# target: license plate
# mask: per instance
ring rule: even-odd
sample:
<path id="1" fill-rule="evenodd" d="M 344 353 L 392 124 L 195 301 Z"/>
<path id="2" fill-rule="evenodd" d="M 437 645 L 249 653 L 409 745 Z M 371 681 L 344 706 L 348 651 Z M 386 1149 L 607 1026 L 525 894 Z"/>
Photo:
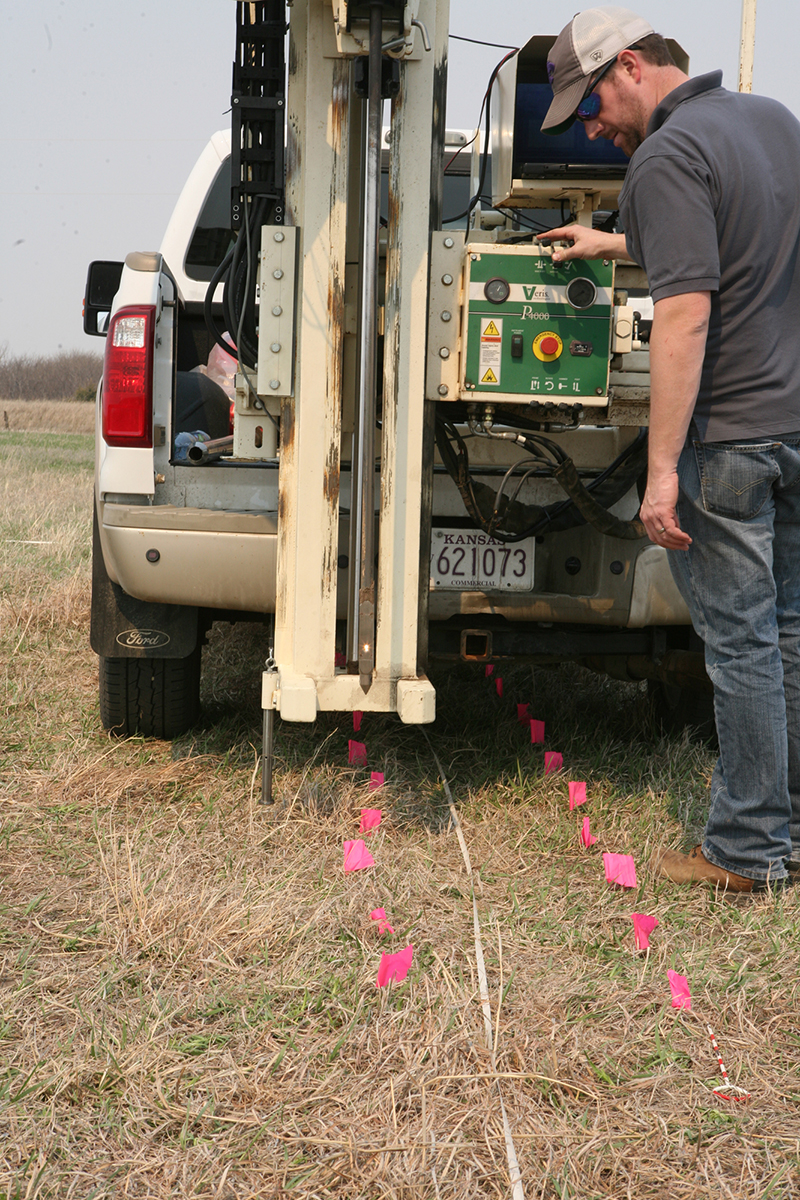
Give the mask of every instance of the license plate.
<path id="1" fill-rule="evenodd" d="M 464 589 L 532 591 L 534 576 L 534 549 L 535 541 L 533 537 L 514 543 L 504 543 L 480 531 L 464 529 L 434 528 L 432 537 L 430 575 L 431 587 L 443 589 Z"/>

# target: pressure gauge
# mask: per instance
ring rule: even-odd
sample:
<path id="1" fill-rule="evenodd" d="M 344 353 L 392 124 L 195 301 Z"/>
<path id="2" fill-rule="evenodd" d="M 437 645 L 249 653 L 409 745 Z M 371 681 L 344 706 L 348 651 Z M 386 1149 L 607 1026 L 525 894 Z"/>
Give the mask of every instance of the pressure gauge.
<path id="1" fill-rule="evenodd" d="M 577 277 L 568 284 L 566 290 L 567 299 L 572 307 L 578 309 L 585 309 L 589 307 L 595 302 L 597 295 L 597 289 L 593 281 L 584 277 Z"/>
<path id="2" fill-rule="evenodd" d="M 510 285 L 503 277 L 495 277 L 486 282 L 484 289 L 484 293 L 488 301 L 494 304 L 502 304 L 508 299 L 510 292 Z"/>

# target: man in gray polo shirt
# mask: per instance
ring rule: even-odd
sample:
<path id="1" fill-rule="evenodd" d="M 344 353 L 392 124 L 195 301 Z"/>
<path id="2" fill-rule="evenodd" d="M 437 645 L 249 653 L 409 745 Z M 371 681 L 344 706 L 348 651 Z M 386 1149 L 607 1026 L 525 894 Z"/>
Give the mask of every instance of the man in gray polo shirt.
<path id="1" fill-rule="evenodd" d="M 673 63 L 665 44 L 648 23 L 627 9 L 608 6 L 576 15 L 550 50 L 548 69 L 555 96 L 542 128 L 558 133 L 580 118 L 590 139 L 610 139 L 632 158 L 620 198 L 621 236 L 573 225 L 552 231 L 549 238 L 569 241 L 553 258 L 631 258 L 646 269 L 655 308 L 650 343 L 651 381 L 649 469 L 641 516 L 650 539 L 668 550 L 671 569 L 706 648 L 706 666 L 714 687 L 720 755 L 712 780 L 710 809 L 703 843 L 686 856 L 668 850 L 660 860 L 661 872 L 677 882 L 701 881 L 739 891 L 757 891 L 781 882 L 800 865 L 800 305 L 800 123 L 776 101 L 725 91 L 718 71 L 691 80 Z"/>

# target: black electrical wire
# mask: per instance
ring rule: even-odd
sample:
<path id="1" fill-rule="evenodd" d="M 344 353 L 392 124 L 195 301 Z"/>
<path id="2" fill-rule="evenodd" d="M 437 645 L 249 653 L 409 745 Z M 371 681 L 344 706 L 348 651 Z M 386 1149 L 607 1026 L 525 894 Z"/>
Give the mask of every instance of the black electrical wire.
<path id="1" fill-rule="evenodd" d="M 259 250 L 258 240 L 250 237 L 251 226 L 258 229 L 267 221 L 269 201 L 264 197 L 257 197 L 252 203 L 252 214 L 249 200 L 244 204 L 244 237 L 240 233 L 214 272 L 206 290 L 203 305 L 205 324 L 214 341 L 230 354 L 232 346 L 224 340 L 215 320 L 212 307 L 214 294 L 219 283 L 223 283 L 222 309 L 226 330 L 234 341 L 239 363 L 252 370 L 256 369 L 258 356 L 255 303 Z"/>
<path id="2" fill-rule="evenodd" d="M 267 220 L 267 209 L 270 202 L 264 197 L 256 197 L 252 203 L 252 212 L 249 203 L 245 204 L 244 218 L 246 236 L 238 235 L 226 282 L 223 301 L 226 320 L 233 337 L 241 327 L 240 345 L 236 347 L 240 361 L 253 371 L 256 367 L 258 354 L 257 345 L 255 302 L 259 248 L 258 239 L 249 237 L 250 227 L 259 230 Z"/>
<path id="3" fill-rule="evenodd" d="M 539 222 L 535 222 L 529 217 L 522 215 L 521 210 L 517 209 L 511 209 L 514 221 L 523 228 L 529 230 L 531 234 L 547 233 L 550 227 L 543 225 Z"/>
<path id="4" fill-rule="evenodd" d="M 238 321 L 234 313 L 233 297 L 234 295 L 236 275 L 240 264 L 244 240 L 238 234 L 234 245 L 230 264 L 224 280 L 222 304 L 223 304 L 223 317 L 227 330 L 235 341 Z M 241 358 L 241 349 L 237 345 L 237 356 Z M 245 202 L 245 212 L 247 208 L 247 202 Z"/>
<path id="5" fill-rule="evenodd" d="M 245 239 L 240 231 L 237 235 L 233 256 L 225 284 L 223 296 L 223 306 L 225 319 L 231 334 L 235 340 L 238 321 L 235 300 L 238 277 L 240 273 L 242 259 L 245 248 Z M 243 219 L 246 220 L 249 209 L 249 201 L 245 198 Z M 242 347 L 236 346 L 240 356 L 242 356 Z"/>
<path id="6" fill-rule="evenodd" d="M 445 165 L 443 174 L 447 174 L 448 169 L 460 154 L 475 142 L 481 130 L 478 128 L 470 139 L 457 149 Z"/>
<path id="7" fill-rule="evenodd" d="M 245 260 L 246 266 L 244 284 L 244 303 L 239 312 L 235 336 L 237 347 L 241 347 L 243 342 L 243 330 L 246 317 L 251 312 L 248 304 L 251 275 L 255 267 L 252 257 L 252 245 L 249 206 L 245 204 L 244 209 L 245 249 Z M 241 353 L 239 363 L 240 373 L 242 370 Z"/>
<path id="8" fill-rule="evenodd" d="M 237 240 L 234 255 L 225 288 L 224 297 L 226 316 L 232 336 L 236 339 L 243 305 L 241 294 L 245 283 L 247 270 L 246 239 L 240 230 Z M 236 343 L 240 361 L 251 366 L 249 349 L 243 336 L 240 344 Z M 244 223 L 249 221 L 249 203 L 245 200 L 243 218 Z"/>
<path id="9" fill-rule="evenodd" d="M 535 473 L 536 467 L 529 467 L 520 477 L 517 483 L 517 486 L 509 498 L 509 503 L 514 503 L 516 500 L 522 488 L 530 476 Z"/>
<path id="10" fill-rule="evenodd" d="M 498 512 L 504 490 L 509 479 L 522 465 L 527 465 L 528 469 L 522 475 L 513 494 L 509 499 L 509 503 L 513 502 L 527 478 L 536 470 L 542 470 L 542 460 L 538 458 L 522 459 L 512 464 L 502 479 L 495 496 L 494 513 Z"/>
<path id="11" fill-rule="evenodd" d="M 444 220 L 441 224 L 450 224 L 465 218 L 469 220 L 470 215 L 478 203 L 484 187 L 489 158 L 488 151 L 490 132 L 491 91 L 498 74 L 503 65 L 512 57 L 511 52 L 503 57 L 495 67 L 490 77 L 483 100 L 478 120 L 478 128 L 485 109 L 485 131 L 484 146 L 481 158 L 481 168 L 477 192 L 471 199 L 467 209 L 462 213 Z"/>
<path id="12" fill-rule="evenodd" d="M 549 232 L 549 227 L 533 222 L 530 218 L 520 215 L 520 210 L 495 207 L 490 196 L 482 195 L 478 197 L 480 202 L 488 206 L 488 211 L 500 213 L 504 217 L 511 215 L 517 223 L 529 232 L 524 236 L 529 240 L 535 234 Z M 443 223 L 451 223 L 460 218 L 447 218 Z M 504 238 L 502 244 L 509 244 L 508 240 Z"/>
<path id="13" fill-rule="evenodd" d="M 232 347 L 225 342 L 216 324 L 212 309 L 213 299 L 217 286 L 226 275 L 232 259 L 234 250 L 234 244 L 229 249 L 214 272 L 206 290 L 203 303 L 203 313 L 206 327 L 209 333 L 216 343 L 230 353 Z"/>
<path id="14" fill-rule="evenodd" d="M 492 202 L 492 198 L 485 195 L 479 195 L 479 199 L 481 203 L 487 203 L 492 211 L 500 212 L 505 216 L 507 212 L 513 214 L 513 219 L 522 225 L 534 232 L 547 233 L 552 228 L 533 221 L 519 209 L 515 208 L 495 208 Z"/>
<path id="15" fill-rule="evenodd" d="M 452 39 L 467 42 L 473 44 L 487 46 L 495 48 L 503 48 L 518 52 L 519 47 L 484 41 L 450 33 L 448 36 Z"/>

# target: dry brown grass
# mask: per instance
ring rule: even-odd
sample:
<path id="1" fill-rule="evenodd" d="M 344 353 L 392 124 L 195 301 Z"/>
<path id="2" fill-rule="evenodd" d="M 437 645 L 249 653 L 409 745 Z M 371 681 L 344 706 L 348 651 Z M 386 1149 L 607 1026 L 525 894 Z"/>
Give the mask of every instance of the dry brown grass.
<path id="1" fill-rule="evenodd" d="M 25 401 L 17 400 L 0 400 L 0 439 L 5 431 L 36 431 L 93 434 L 95 427 L 95 406 L 91 403 L 74 401 L 36 400 Z"/>
<path id="2" fill-rule="evenodd" d="M 256 627 L 217 627 L 205 653 L 204 722 L 176 744 L 108 741 L 98 727 L 94 660 L 87 646 L 88 516 L 47 517 L 51 534 L 84 555 L 71 569 L 50 547 L 17 547 L 5 561 L 0 644 L 6 683 L 0 762 L 0 1197 L 195 1197 L 466 1198 L 510 1196 L 498 1088 L 510 1118 L 527 1198 L 796 1198 L 800 1189 L 798 897 L 725 900 L 658 882 L 647 864 L 657 843 L 681 841 L 681 822 L 697 821 L 711 764 L 709 750 L 690 739 L 664 739 L 650 726 L 639 691 L 565 672 L 530 672 L 506 672 L 506 700 L 498 702 L 479 675 L 463 669 L 439 680 L 441 716 L 430 736 L 448 772 L 472 857 L 498 1047 L 493 1079 L 478 993 L 469 884 L 426 740 L 388 717 L 364 717 L 371 768 L 385 770 L 384 823 L 371 840 L 376 869 L 343 876 L 342 841 L 356 834 L 369 773 L 346 767 L 349 718 L 324 716 L 313 729 L 283 725 L 278 732 L 277 806 L 260 808 L 254 771 L 259 737 L 258 679 L 264 639 Z M 569 770 L 547 781 L 514 719 L 515 700 L 533 700 Z M 567 777 L 587 779 L 596 847 L 581 851 L 566 800 Z M 720 1078 L 704 1027 L 714 1024 L 731 1077 L 753 1092 L 748 1107 L 728 1106 L 711 1094 Z M 641 881 L 634 895 L 609 889 L 602 879 L 602 849 L 634 853 Z M 409 978 L 383 992 L 374 985 L 382 944 L 416 947 Z M 660 919 L 649 956 L 635 953 L 629 913 L 647 911 Z M 695 1012 L 670 1009 L 666 968 L 689 975 Z M 384 906 L 398 934 L 382 942 L 367 915 Z M 72 476 L 67 469 L 51 485 L 69 496 Z"/>

